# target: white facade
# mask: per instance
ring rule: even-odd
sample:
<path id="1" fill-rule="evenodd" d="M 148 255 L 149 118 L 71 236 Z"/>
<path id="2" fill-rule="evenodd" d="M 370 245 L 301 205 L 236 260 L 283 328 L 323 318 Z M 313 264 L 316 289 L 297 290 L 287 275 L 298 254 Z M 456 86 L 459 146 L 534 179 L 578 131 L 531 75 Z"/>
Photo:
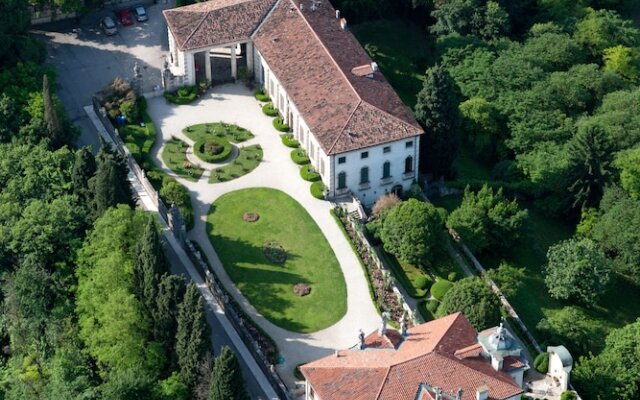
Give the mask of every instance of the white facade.
<path id="1" fill-rule="evenodd" d="M 328 197 L 339 197 L 351 193 L 364 204 L 370 206 L 382 195 L 399 190 L 406 191 L 417 177 L 419 153 L 419 136 L 404 139 L 343 153 L 328 156 L 324 151 L 282 86 L 256 48 L 254 52 L 254 67 L 256 80 L 262 85 L 274 104 L 291 128 L 295 138 L 307 153 L 315 170 L 319 172 L 328 191 Z"/>

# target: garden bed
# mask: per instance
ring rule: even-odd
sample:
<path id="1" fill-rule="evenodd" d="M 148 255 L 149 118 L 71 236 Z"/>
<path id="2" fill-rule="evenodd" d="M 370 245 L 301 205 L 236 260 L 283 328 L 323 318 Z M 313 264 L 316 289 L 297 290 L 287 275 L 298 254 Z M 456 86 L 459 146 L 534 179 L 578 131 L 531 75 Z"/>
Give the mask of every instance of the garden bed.
<path id="1" fill-rule="evenodd" d="M 235 179 L 248 173 L 255 169 L 260 163 L 263 157 L 263 151 L 260 145 L 251 145 L 253 146 L 241 147 L 240 146 L 238 155 L 232 162 L 222 167 L 212 170 L 209 180 L 209 183 L 219 183 L 229 181 Z"/>
<path id="2" fill-rule="evenodd" d="M 233 143 L 241 143 L 254 137 L 254 135 L 248 130 L 233 124 L 217 122 L 215 123 L 206 123 L 187 126 L 183 131 L 186 136 L 195 141 L 204 141 L 208 139 L 217 139 L 226 140 Z"/>
<path id="3" fill-rule="evenodd" d="M 226 161 L 232 154 L 233 147 L 229 141 L 223 138 L 209 138 L 195 142 L 194 147 L 194 154 L 203 161 L 210 163 L 220 163 Z"/>
<path id="4" fill-rule="evenodd" d="M 162 153 L 162 159 L 169 169 L 181 177 L 190 181 L 195 182 L 202 176 L 203 170 L 198 164 L 193 164 L 187 159 L 186 152 L 188 148 L 188 144 L 176 138 L 173 138 L 166 143 Z"/>
<path id="5" fill-rule="evenodd" d="M 164 95 L 165 98 L 168 102 L 179 105 L 183 105 L 191 103 L 197 99 L 198 95 L 198 86 L 194 85 L 188 85 L 179 88 L 174 92 L 165 92 Z"/>

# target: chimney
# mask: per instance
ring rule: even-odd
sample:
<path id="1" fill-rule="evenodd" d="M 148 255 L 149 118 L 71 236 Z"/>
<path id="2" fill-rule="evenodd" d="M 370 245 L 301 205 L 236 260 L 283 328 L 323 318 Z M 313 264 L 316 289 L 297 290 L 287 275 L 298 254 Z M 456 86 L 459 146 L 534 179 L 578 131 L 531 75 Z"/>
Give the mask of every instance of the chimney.
<path id="1" fill-rule="evenodd" d="M 476 400 L 488 400 L 489 394 L 489 389 L 486 385 L 482 385 L 482 386 L 477 388 L 476 391 Z"/>
<path id="2" fill-rule="evenodd" d="M 304 4 L 302 3 L 300 3 L 299 6 L 300 11 L 303 11 L 304 9 Z"/>
<path id="3" fill-rule="evenodd" d="M 338 19 L 339 21 L 340 17 L 340 10 L 337 10 L 335 11 L 336 19 Z"/>
<path id="4" fill-rule="evenodd" d="M 340 357 L 339 350 L 335 350 L 335 357 L 338 358 Z"/>
<path id="5" fill-rule="evenodd" d="M 341 18 L 340 21 L 340 25 L 343 30 L 346 30 L 347 28 L 347 20 L 345 18 Z"/>
<path id="6" fill-rule="evenodd" d="M 371 68 L 374 72 L 378 71 L 378 64 L 376 62 L 372 62 L 371 64 Z"/>
<path id="7" fill-rule="evenodd" d="M 491 365 L 495 371 L 501 371 L 503 368 L 503 361 L 504 361 L 502 357 L 498 355 L 491 355 Z"/>

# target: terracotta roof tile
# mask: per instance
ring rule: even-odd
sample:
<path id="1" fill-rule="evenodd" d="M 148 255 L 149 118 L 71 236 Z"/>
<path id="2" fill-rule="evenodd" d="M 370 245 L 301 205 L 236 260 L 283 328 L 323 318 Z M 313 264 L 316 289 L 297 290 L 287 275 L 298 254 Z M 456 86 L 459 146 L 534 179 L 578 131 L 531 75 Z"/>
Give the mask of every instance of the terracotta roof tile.
<path id="1" fill-rule="evenodd" d="M 372 60 L 350 32 L 342 29 L 335 17 L 335 11 L 328 1 L 322 1 L 316 11 L 312 11 L 309 3 L 302 11 L 293 0 L 281 0 L 253 37 L 254 44 L 286 91 L 326 154 L 334 154 L 358 149 L 418 135 L 424 133 L 409 111 L 379 71 L 373 72 L 373 78 L 355 75 L 350 71 L 357 67 L 371 64 Z"/>
<path id="2" fill-rule="evenodd" d="M 276 0 L 211 0 L 209 1 L 163 11 L 168 26 L 173 35 L 180 50 L 185 51 L 199 49 L 241 41 L 246 41 L 273 6 Z"/>
<path id="3" fill-rule="evenodd" d="M 528 365 L 524 363 L 520 357 L 510 356 L 506 356 L 508 357 L 504 357 L 503 364 L 503 368 L 505 371 L 509 371 L 522 368 Z"/>
<path id="4" fill-rule="evenodd" d="M 401 342 L 396 350 L 387 346 L 362 350 L 342 350 L 339 357 L 329 356 L 302 366 L 301 370 L 320 398 L 337 400 L 364 397 L 354 397 L 354 390 L 358 396 L 367 388 L 367 399 L 412 399 L 416 397 L 420 385 L 424 383 L 442 388 L 446 393 L 455 395 L 460 387 L 467 393 L 474 393 L 477 388 L 485 384 L 489 387 L 489 399 L 495 400 L 508 398 L 523 392 L 507 373 L 494 370 L 488 361 L 481 357 L 468 354 L 466 358 L 460 359 L 455 356 L 456 352 L 467 353 L 475 349 L 476 331 L 461 313 L 456 313 L 409 329 L 409 336 Z M 367 340 L 380 340 L 378 334 L 368 335 Z M 380 389 L 375 396 L 371 395 L 374 388 Z M 342 394 L 343 389 L 348 391 Z"/>

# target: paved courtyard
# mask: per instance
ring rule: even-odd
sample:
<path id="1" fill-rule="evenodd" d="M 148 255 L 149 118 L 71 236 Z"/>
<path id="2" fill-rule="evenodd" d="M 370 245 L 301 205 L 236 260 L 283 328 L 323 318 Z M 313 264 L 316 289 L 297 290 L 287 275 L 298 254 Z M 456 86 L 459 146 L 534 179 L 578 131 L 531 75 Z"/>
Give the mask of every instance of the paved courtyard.
<path id="1" fill-rule="evenodd" d="M 194 208 L 195 226 L 188 236 L 193 240 L 197 241 L 206 253 L 221 280 L 259 325 L 276 341 L 284 359 L 278 370 L 289 387 L 294 387 L 293 368 L 297 365 L 332 353 L 335 349 L 348 347 L 356 343 L 359 329 L 369 332 L 377 328 L 381 320 L 371 301 L 365 276 L 357 258 L 330 214 L 330 203 L 312 198 L 309 190 L 310 184 L 299 177 L 299 167 L 290 160 L 289 154 L 291 149 L 282 144 L 278 133 L 271 124 L 272 119 L 263 114 L 259 105 L 249 90 L 241 84 L 230 84 L 216 87 L 200 100 L 191 105 L 177 106 L 169 104 L 162 98 L 149 100 L 149 112 L 157 127 L 162 140 L 158 140 L 152 151 L 152 156 L 157 164 L 188 188 Z M 206 219 L 210 204 L 223 194 L 240 189 L 252 187 L 268 187 L 281 190 L 297 200 L 309 213 L 328 240 L 340 263 L 347 286 L 347 313 L 339 322 L 328 328 L 309 334 L 301 334 L 287 331 L 274 325 L 259 314 L 235 287 L 225 271 L 208 238 L 206 230 Z M 165 142 L 175 136 L 188 143 L 194 143 L 183 134 L 181 129 L 193 124 L 218 121 L 236 124 L 251 131 L 256 137 L 246 144 L 260 144 L 264 151 L 264 159 L 256 169 L 245 176 L 224 183 L 208 184 L 209 172 L 205 173 L 198 182 L 190 182 L 175 175 L 163 163 L 160 156 Z"/>

